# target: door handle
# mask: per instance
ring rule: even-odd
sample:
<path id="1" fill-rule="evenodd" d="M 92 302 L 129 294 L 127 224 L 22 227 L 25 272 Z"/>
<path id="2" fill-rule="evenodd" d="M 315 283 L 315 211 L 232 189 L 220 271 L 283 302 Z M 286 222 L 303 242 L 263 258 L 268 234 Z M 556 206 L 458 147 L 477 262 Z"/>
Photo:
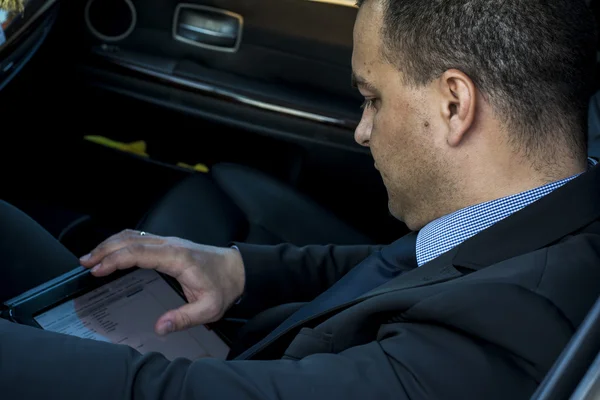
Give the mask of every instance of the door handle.
<path id="1" fill-rule="evenodd" d="M 181 4 L 176 7 L 173 26 L 173 35 L 175 39 L 189 44 L 214 50 L 234 52 L 238 49 L 241 41 L 243 18 L 238 14 L 223 10 L 211 7 L 188 4 Z"/>

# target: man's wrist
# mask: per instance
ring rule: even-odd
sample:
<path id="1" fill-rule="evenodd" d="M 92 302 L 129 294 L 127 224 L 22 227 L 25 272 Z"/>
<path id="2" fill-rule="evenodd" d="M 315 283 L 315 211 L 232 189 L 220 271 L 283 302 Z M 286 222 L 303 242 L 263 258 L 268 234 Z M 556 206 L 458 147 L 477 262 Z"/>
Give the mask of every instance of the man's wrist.
<path id="1" fill-rule="evenodd" d="M 233 287 L 234 292 L 238 293 L 233 303 L 235 305 L 239 304 L 242 300 L 244 296 L 245 280 L 245 270 L 242 256 L 237 246 L 234 245 L 230 247 L 233 251 L 230 254 L 232 255 L 231 260 L 229 264 L 232 267 Z"/>

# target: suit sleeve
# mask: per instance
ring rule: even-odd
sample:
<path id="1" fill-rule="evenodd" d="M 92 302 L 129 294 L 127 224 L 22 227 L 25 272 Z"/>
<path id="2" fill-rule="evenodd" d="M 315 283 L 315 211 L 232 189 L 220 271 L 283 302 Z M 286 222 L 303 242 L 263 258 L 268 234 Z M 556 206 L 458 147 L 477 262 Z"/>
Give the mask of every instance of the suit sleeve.
<path id="1" fill-rule="evenodd" d="M 401 399 L 419 400 L 441 398 L 450 399 L 484 398 L 490 400 L 513 398 L 529 398 L 536 386 L 535 380 L 499 351 L 451 330 L 432 325 L 394 324 L 385 339 L 350 348 L 337 354 L 315 354 L 299 360 L 288 359 L 269 361 L 224 361 L 208 359 L 193 361 L 181 359 L 170 362 L 157 353 L 143 355 L 125 345 L 116 345 L 46 332 L 33 328 L 0 321 L 0 387 L 3 397 L 25 399 L 52 398 L 68 400 L 83 398 L 90 400 L 161 400 L 214 399 L 261 400 Z"/>
<path id="2" fill-rule="evenodd" d="M 273 246 L 268 246 L 241 244 L 236 243 L 244 262 L 246 274 L 246 280 L 245 291 L 240 304 L 234 308 L 237 315 L 255 315 L 259 312 L 271 307 L 286 303 L 310 301 L 330 287 L 350 270 L 374 252 L 379 250 L 383 246 L 372 246 L 368 245 L 356 246 L 316 245 L 312 246 L 298 247 L 288 244 Z"/>

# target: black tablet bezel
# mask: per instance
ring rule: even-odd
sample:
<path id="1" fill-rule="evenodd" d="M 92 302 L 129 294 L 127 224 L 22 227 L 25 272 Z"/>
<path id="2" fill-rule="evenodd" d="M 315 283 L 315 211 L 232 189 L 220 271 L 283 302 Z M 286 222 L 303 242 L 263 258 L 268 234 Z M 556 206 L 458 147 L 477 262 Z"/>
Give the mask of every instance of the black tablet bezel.
<path id="1" fill-rule="evenodd" d="M 9 300 L 4 303 L 5 309 L 3 317 L 13 322 L 38 328 L 44 329 L 36 322 L 35 317 L 63 303 L 78 297 L 126 275 L 138 269 L 134 268 L 118 271 L 106 277 L 96 277 L 92 275 L 90 270 L 83 267 L 79 267 Z M 157 272 L 182 299 L 187 302 L 181 288 L 173 278 Z M 228 347 L 232 346 L 231 340 L 216 327 L 206 324 L 205 326 L 217 334 L 225 343 Z"/>

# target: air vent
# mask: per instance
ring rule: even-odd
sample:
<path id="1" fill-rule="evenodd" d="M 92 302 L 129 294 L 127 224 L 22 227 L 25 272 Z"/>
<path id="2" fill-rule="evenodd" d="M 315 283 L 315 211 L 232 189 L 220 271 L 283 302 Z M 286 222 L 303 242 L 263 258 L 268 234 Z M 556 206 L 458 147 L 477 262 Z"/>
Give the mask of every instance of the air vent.
<path id="1" fill-rule="evenodd" d="M 137 15 L 135 7 L 131 0 L 88 0 L 85 9 L 85 21 L 88 28 L 94 36 L 103 41 L 110 42 L 114 42 L 122 40 L 129 36 L 134 29 L 137 21 Z"/>

